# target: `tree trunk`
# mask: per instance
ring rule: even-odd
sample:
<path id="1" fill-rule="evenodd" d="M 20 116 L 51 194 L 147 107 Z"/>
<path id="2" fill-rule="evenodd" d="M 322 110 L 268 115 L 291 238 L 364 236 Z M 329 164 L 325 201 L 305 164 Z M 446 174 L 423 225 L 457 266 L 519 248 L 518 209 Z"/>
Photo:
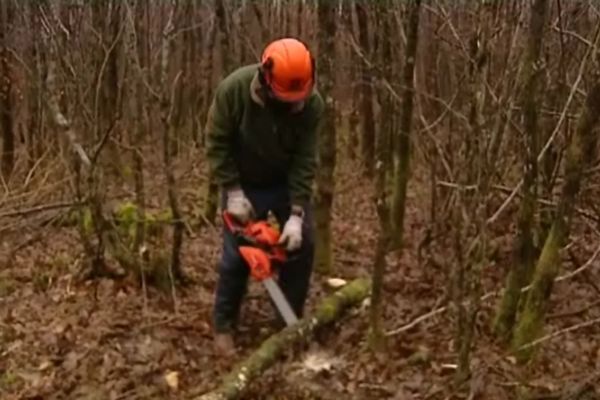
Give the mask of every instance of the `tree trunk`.
<path id="1" fill-rule="evenodd" d="M 319 36 L 319 47 L 320 61 L 318 65 L 320 69 L 318 72 L 320 85 L 320 91 L 323 95 L 325 100 L 325 109 L 323 127 L 320 131 L 318 150 L 319 165 L 316 176 L 317 190 L 315 208 L 316 242 L 315 257 L 315 267 L 317 271 L 328 274 L 332 271 L 333 259 L 331 228 L 331 210 L 334 194 L 334 174 L 336 162 L 336 128 L 335 123 L 336 105 L 333 97 L 335 58 L 336 11 L 334 3 L 326 1 L 319 1 L 318 6 Z"/>
<path id="2" fill-rule="evenodd" d="M 3 180 L 8 183 L 13 170 L 15 161 L 15 135 L 13 123 L 12 80 L 12 74 L 9 59 L 10 55 L 9 50 L 9 30 L 12 20 L 12 3 L 8 1 L 2 1 L 0 5 L 0 109 L 0 129 L 2 132 L 2 152 L 0 156 L 0 167 Z"/>
<path id="3" fill-rule="evenodd" d="M 188 48 L 188 66 L 189 76 L 192 83 L 185 100 L 188 104 L 188 111 L 187 115 L 190 120 L 190 131 L 189 136 L 193 141 L 196 146 L 199 146 L 202 116 L 202 112 L 201 108 L 202 102 L 202 92 L 203 88 L 202 81 L 202 62 L 198 57 L 198 48 L 202 49 L 203 37 L 205 31 L 198 28 L 193 29 L 188 32 L 184 41 Z M 199 18 L 197 11 L 198 4 L 195 2 L 189 2 L 189 11 L 188 21 L 192 26 Z"/>
<path id="4" fill-rule="evenodd" d="M 94 113 L 93 140 L 100 140 L 108 129 L 114 129 L 115 121 L 119 120 L 120 87 L 118 71 L 119 59 L 121 20 L 121 0 L 103 4 L 97 1 L 92 7 L 92 20 L 94 28 L 98 33 L 98 42 L 95 64 L 95 78 L 93 94 L 94 98 L 93 105 Z M 107 142 L 108 151 L 103 162 L 112 175 L 121 178 L 123 169 L 119 149 L 114 140 Z"/>
<path id="5" fill-rule="evenodd" d="M 32 62 L 32 82 L 29 86 L 28 97 L 27 101 L 29 118 L 27 125 L 27 143 L 28 165 L 29 170 L 33 169 L 37 160 L 41 155 L 42 142 L 43 110 L 42 98 L 43 94 L 42 51 L 39 44 L 39 38 L 40 32 L 38 15 L 35 6 L 29 5 L 28 10 L 29 24 L 32 34 L 30 46 L 30 55 Z"/>
<path id="6" fill-rule="evenodd" d="M 138 122 L 130 125 L 130 133 L 133 164 L 133 172 L 137 220 L 135 226 L 135 234 L 132 249 L 134 256 L 138 257 L 140 248 L 144 245 L 146 239 L 145 228 L 146 209 L 144 175 L 143 177 L 144 165 L 144 160 L 142 155 L 144 132 L 144 124 Z M 146 113 L 144 102 L 146 100 L 144 91 L 142 71 L 137 50 L 135 16 L 129 5 L 126 10 L 126 14 L 127 18 L 125 22 L 127 27 L 126 46 L 128 65 L 135 66 L 129 70 L 136 74 L 134 81 L 130 86 L 130 94 L 129 103 L 133 102 L 134 106 L 131 107 L 131 111 L 141 119 Z M 137 263 L 141 272 L 142 263 Z"/>
<path id="7" fill-rule="evenodd" d="M 201 96 L 198 101 L 198 105 L 200 109 L 200 116 L 199 129 L 200 129 L 198 141 L 203 147 L 205 144 L 205 124 L 212 97 L 213 76 L 214 62 L 214 48 L 216 40 L 217 28 L 216 23 L 212 25 L 207 33 L 207 43 L 202 49 L 203 54 L 202 67 L 202 78 L 203 82 Z"/>
<path id="8" fill-rule="evenodd" d="M 542 185 L 542 197 L 548 199 L 553 200 L 556 182 L 562 155 L 562 149 L 554 140 L 541 162 L 540 175 Z M 569 89 L 568 78 L 565 62 L 567 56 L 564 42 L 564 38 L 561 25 L 559 65 L 556 72 L 558 76 L 550 81 L 555 83 L 552 88 L 547 90 L 548 108 L 557 110 L 563 105 L 564 100 L 568 98 Z M 543 243 L 546 239 L 552 224 L 554 216 L 554 209 L 551 207 L 545 207 L 540 211 L 539 238 L 539 243 Z M 548 140 L 553 129 L 552 127 L 556 122 L 557 118 L 547 117 L 547 122 L 542 130 L 542 134 L 540 138 L 542 143 Z M 558 7 L 558 13 L 563 12 L 560 8 L 560 3 L 557 3 Z M 559 23 L 562 24 L 562 18 L 559 18 Z M 567 125 L 565 131 L 569 130 Z"/>
<path id="9" fill-rule="evenodd" d="M 392 204 L 392 231 L 391 244 L 394 249 L 401 249 L 406 204 L 406 194 L 410 171 L 409 170 L 411 152 L 410 147 L 410 137 L 413 108 L 414 86 L 414 71 L 418 42 L 419 17 L 421 0 L 415 0 L 410 3 L 407 31 L 407 45 L 403 76 L 403 89 L 402 94 L 403 104 L 401 115 L 399 134 L 394 151 L 396 155 L 394 165 L 394 178 Z"/>
<path id="10" fill-rule="evenodd" d="M 179 87 L 179 81 L 182 73 L 181 69 L 173 81 L 169 80 L 170 62 L 172 53 L 170 36 L 174 28 L 174 4 L 171 4 L 171 9 L 169 19 L 162 32 L 161 51 L 161 87 L 162 91 L 161 108 L 161 117 L 163 125 L 163 141 L 162 139 L 164 168 L 167 182 L 167 193 L 173 221 L 173 239 L 171 257 L 169 265 L 169 277 L 173 286 L 175 280 L 184 281 L 184 276 L 180 263 L 180 256 L 183 239 L 183 233 L 184 227 L 179 202 L 175 178 L 173 170 L 171 156 L 172 152 L 170 148 L 173 142 L 173 137 L 176 130 L 175 112 L 174 108 L 176 107 L 175 101 Z M 173 300 L 175 300 L 174 293 Z"/>
<path id="11" fill-rule="evenodd" d="M 351 92 L 350 109 L 348 117 L 348 126 L 346 142 L 346 151 L 350 160 L 355 160 L 357 156 L 357 150 L 359 145 L 358 130 L 358 126 L 360 119 L 359 113 L 361 86 L 355 82 L 361 77 L 359 76 L 361 71 L 359 67 L 362 61 L 351 48 L 347 54 L 352 66 L 349 72 L 350 75 L 348 81 L 352 82 L 351 87 Z M 343 17 L 346 30 L 350 36 L 354 36 L 353 10 L 354 10 L 353 4 L 343 4 Z"/>
<path id="12" fill-rule="evenodd" d="M 386 146 L 385 157 L 382 161 L 384 163 L 383 167 L 386 171 L 386 184 L 391 186 L 394 168 L 393 164 L 394 152 L 394 146 L 398 116 L 396 111 L 399 107 L 396 97 L 392 95 L 385 85 L 395 81 L 395 72 L 392 45 L 392 40 L 393 24 L 395 24 L 394 14 L 396 10 L 390 12 L 393 3 L 384 1 L 379 3 L 375 8 L 375 24 L 378 28 L 375 33 L 376 43 L 374 50 L 375 54 L 374 58 L 379 65 L 380 74 L 377 78 L 376 93 L 376 98 L 379 105 L 379 112 L 377 116 L 378 123 L 376 124 L 378 133 L 376 141 L 383 140 Z M 393 229 L 392 224 L 389 229 Z"/>
<path id="13" fill-rule="evenodd" d="M 303 24 L 304 20 L 303 15 L 304 7 L 304 2 L 302 1 L 298 1 L 297 4 L 297 33 L 298 37 L 302 37 L 303 35 Z"/>
<path id="14" fill-rule="evenodd" d="M 264 371 L 273 364 L 284 351 L 293 345 L 303 341 L 307 341 L 316 330 L 333 322 L 340 316 L 345 309 L 360 303 L 369 296 L 370 286 L 370 281 L 362 279 L 357 279 L 325 299 L 318 307 L 313 316 L 302 320 L 295 324 L 272 336 L 262 343 L 261 347 L 253 353 L 245 360 L 239 364 L 227 375 L 223 379 L 219 387 L 213 391 L 197 397 L 196 400 L 233 400 L 241 398 L 248 385 Z"/>
<path id="15" fill-rule="evenodd" d="M 565 244 L 568 234 L 569 226 L 583 177 L 585 168 L 589 167 L 594 157 L 597 140 L 594 130 L 597 126 L 600 118 L 600 82 L 597 82 L 593 88 L 589 91 L 582 114 L 579 118 L 577 129 L 570 142 L 567 149 L 565 164 L 564 180 L 561 196 L 554 221 L 544 245 L 533 276 L 531 287 L 527 295 L 523 311 L 515 328 L 513 343 L 513 348 L 520 362 L 528 361 L 533 353 L 533 347 L 522 350 L 520 348 L 538 338 L 543 329 L 543 325 L 554 280 L 559 272 L 560 264 L 560 250 Z"/>
<path id="16" fill-rule="evenodd" d="M 266 26 L 264 14 L 260 8 L 259 2 L 251 2 L 252 7 L 259 27 L 260 33 L 260 38 L 261 46 L 264 46 L 269 36 L 269 32 Z M 300 1 L 299 4 L 303 4 Z"/>
<path id="17" fill-rule="evenodd" d="M 461 235 L 457 236 L 457 240 L 464 240 L 471 237 L 470 232 L 474 231 L 474 250 L 466 249 L 466 253 L 460 256 L 459 271 L 456 285 L 455 304 L 458 310 L 456 337 L 458 364 L 454 381 L 460 386 L 471 376 L 471 354 L 475 337 L 477 315 L 479 311 L 481 293 L 481 270 L 487 263 L 487 250 L 488 236 L 486 223 L 487 219 L 487 205 L 490 197 L 489 190 L 491 173 L 490 166 L 487 162 L 487 149 L 490 139 L 489 129 L 485 129 L 486 83 L 486 74 L 488 69 L 490 28 L 491 24 L 489 6 L 481 2 L 478 9 L 476 31 L 470 41 L 469 80 L 469 95 L 470 99 L 469 116 L 469 127 L 466 133 L 466 149 L 464 161 L 465 168 L 462 177 L 464 186 L 474 184 L 475 190 L 460 193 L 462 200 L 457 207 L 465 218 L 460 226 L 464 227 Z"/>
<path id="18" fill-rule="evenodd" d="M 521 202 L 518 218 L 518 234 L 515 245 L 515 260 L 507 278 L 506 288 L 498 310 L 494 325 L 494 329 L 497 335 L 505 340 L 510 340 L 510 335 L 514 325 L 520 298 L 521 288 L 527 285 L 531 278 L 536 256 L 533 236 L 537 194 L 537 186 L 538 122 L 537 110 L 540 97 L 538 91 L 540 73 L 539 68 L 539 61 L 548 5 L 548 0 L 535 0 L 531 10 L 530 25 L 528 46 L 521 77 L 522 102 L 524 127 L 526 142 L 524 146 L 525 168 L 523 182 L 523 198 Z"/>
<path id="19" fill-rule="evenodd" d="M 373 82 L 372 73 L 365 62 L 361 60 L 360 67 L 360 79 L 362 86 L 361 106 L 363 115 L 361 139 L 362 138 L 361 150 L 363 162 L 367 176 L 372 177 L 373 175 L 375 154 L 375 126 L 373 104 Z M 355 9 L 357 14 L 359 33 L 359 41 L 361 49 L 366 58 L 370 58 L 371 54 L 370 49 L 369 28 L 367 8 L 370 3 L 360 0 L 355 3 Z"/>
<path id="20" fill-rule="evenodd" d="M 229 43 L 229 32 L 225 8 L 223 0 L 215 0 L 215 7 L 216 20 L 219 31 L 221 51 L 222 70 L 225 75 L 230 72 L 232 64 L 232 55 L 230 49 L 231 47 Z M 212 223 L 215 221 L 218 204 L 219 188 L 210 172 L 209 171 L 205 185 L 205 196 L 204 219 Z M 208 52 L 212 51 L 212 47 L 209 47 Z"/>
<path id="21" fill-rule="evenodd" d="M 379 226 L 373 274 L 373 289 L 370 312 L 370 324 L 368 342 L 372 350 L 379 351 L 385 347 L 382 325 L 383 308 L 382 294 L 386 263 L 386 258 L 391 242 L 390 206 L 388 200 L 387 182 L 389 174 L 389 161 L 393 155 L 389 141 L 393 134 L 393 116 L 395 112 L 395 102 L 388 90 L 384 89 L 381 92 L 381 115 L 385 115 L 385 122 L 380 124 L 378 136 L 376 141 L 375 162 L 375 197 Z M 393 13 L 389 13 L 387 8 L 392 5 L 389 1 L 379 2 L 377 13 L 381 26 L 380 39 L 382 55 L 382 59 L 391 59 L 391 49 L 390 36 Z M 383 68 L 383 74 L 382 79 L 390 81 L 392 70 L 388 62 L 387 67 Z"/>
<path id="22" fill-rule="evenodd" d="M 215 7 L 216 19 L 219 30 L 222 70 L 224 75 L 228 74 L 231 70 L 233 66 L 233 54 L 230 39 L 231 29 L 229 29 L 229 16 L 225 7 L 224 0 L 215 0 Z"/>
<path id="23" fill-rule="evenodd" d="M 382 351 L 385 347 L 385 337 L 383 332 L 382 321 L 383 310 L 382 293 L 383 279 L 386 267 L 386 257 L 391 239 L 390 234 L 391 228 L 389 224 L 390 215 L 386 197 L 385 184 L 385 171 L 381 157 L 385 154 L 378 145 L 376 167 L 376 206 L 380 229 L 378 234 L 373 271 L 373 283 L 371 303 L 369 318 L 369 331 L 368 340 L 370 348 L 375 351 Z"/>

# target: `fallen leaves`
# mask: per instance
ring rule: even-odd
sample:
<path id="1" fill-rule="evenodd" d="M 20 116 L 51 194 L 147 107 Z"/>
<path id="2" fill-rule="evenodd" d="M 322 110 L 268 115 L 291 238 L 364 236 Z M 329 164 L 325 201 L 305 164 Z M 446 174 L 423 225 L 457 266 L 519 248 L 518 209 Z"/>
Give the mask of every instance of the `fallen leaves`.
<path id="1" fill-rule="evenodd" d="M 45 360 L 39 365 L 38 370 L 40 371 L 44 371 L 49 369 L 53 364 L 52 362 L 48 360 Z"/>
<path id="2" fill-rule="evenodd" d="M 177 391 L 179 387 L 179 372 L 175 371 L 170 371 L 165 374 L 164 378 L 169 388 L 173 390 L 173 391 Z"/>
<path id="3" fill-rule="evenodd" d="M 33 292 L 31 280 L 42 267 L 33 261 L 44 257 L 33 257 L 34 245 L 14 259 L 14 270 L 5 277 L 16 282 L 9 293 L 0 299 L 0 372 L 11 386 L 8 394 L 0 392 L 3 399 L 29 388 L 26 398 L 75 398 L 80 399 L 187 398 L 188 392 L 212 388 L 222 372 L 211 349 L 211 330 L 210 317 L 216 273 L 214 266 L 219 256 L 220 237 L 209 230 L 199 230 L 196 237 L 184 242 L 183 265 L 190 266 L 197 282 L 177 293 L 181 308 L 176 316 L 166 307 L 161 294 L 150 290 L 148 294 L 148 315 L 142 315 L 143 297 L 135 286 L 123 288 L 110 279 L 99 279 L 76 287 L 68 277 L 55 276 L 46 292 Z M 326 352 L 311 351 L 280 364 L 279 368 L 255 383 L 253 398 L 300 399 L 301 386 L 314 385 L 315 398 L 376 398 L 397 399 L 447 398 L 456 362 L 450 339 L 454 336 L 453 322 L 450 313 L 436 316 L 435 323 L 416 326 L 395 336 L 389 349 L 378 359 L 369 353 L 364 343 L 368 319 L 363 315 L 353 319 L 346 318 L 324 330 L 320 345 Z M 317 302 L 324 292 L 344 286 L 347 279 L 370 272 L 377 220 L 367 191 L 337 198 L 340 212 L 333 221 L 334 236 L 341 239 L 336 243 L 336 275 L 325 278 L 321 284 L 312 287 L 309 302 Z M 413 245 L 419 241 L 411 238 L 401 260 L 390 259 L 388 283 L 385 289 L 387 329 L 417 317 L 436 307 L 447 282 L 443 271 L 415 262 Z M 532 369 L 531 376 L 547 374 L 547 380 L 532 380 L 532 385 L 548 390 L 557 388 L 564 376 L 578 369 L 600 367 L 600 349 L 596 341 L 597 327 L 589 327 L 584 336 L 576 334 L 567 341 L 556 341 L 544 359 L 549 370 Z M 250 352 L 262 338 L 255 334 L 263 324 L 255 319 L 257 309 L 270 311 L 265 295 L 256 301 L 245 303 L 243 351 Z M 557 288 L 556 298 L 566 310 L 585 306 L 595 293 L 576 291 L 578 283 Z M 45 252 L 51 254 L 55 245 L 58 254 L 80 248 L 62 232 L 52 231 Z M 477 350 L 496 351 L 484 341 L 484 334 L 478 334 Z M 409 213 L 412 220 L 407 237 L 415 236 L 412 226 L 422 226 L 420 217 Z M 447 254 L 433 250 L 432 255 L 445 267 Z M 363 314 L 370 304 L 367 300 L 354 312 Z M 294 382 L 294 393 L 288 385 L 282 385 L 282 378 Z M 557 351 L 561 351 L 560 356 L 572 364 L 556 361 Z M 597 280 L 598 274 L 590 268 L 591 277 Z M 514 366 L 506 362 L 504 368 L 511 371 Z M 578 303 L 566 304 L 575 296 Z M 486 393 L 490 399 L 503 398 Z"/>
<path id="4" fill-rule="evenodd" d="M 331 372 L 334 368 L 339 367 L 342 363 L 341 359 L 330 354 L 324 351 L 310 351 L 304 358 L 302 365 L 305 370 L 317 374 L 323 372 Z"/>
<path id="5" fill-rule="evenodd" d="M 334 289 L 338 289 L 346 285 L 347 283 L 347 281 L 343 279 L 333 277 L 335 278 L 330 278 L 326 280 L 326 283 L 328 287 Z"/>

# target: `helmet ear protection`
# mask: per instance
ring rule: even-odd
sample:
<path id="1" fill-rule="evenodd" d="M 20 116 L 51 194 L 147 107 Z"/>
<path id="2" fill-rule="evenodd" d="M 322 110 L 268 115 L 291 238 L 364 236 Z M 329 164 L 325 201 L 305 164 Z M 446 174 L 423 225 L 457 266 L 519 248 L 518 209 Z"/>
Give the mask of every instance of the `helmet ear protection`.
<path id="1" fill-rule="evenodd" d="M 270 86 L 269 83 L 272 79 L 272 75 L 273 61 L 271 57 L 269 57 L 263 62 L 261 64 L 258 71 L 259 77 L 259 81 L 261 85 L 268 88 Z"/>
<path id="2" fill-rule="evenodd" d="M 258 72 L 258 76 L 259 82 L 264 91 L 264 94 L 272 96 L 273 94 L 271 87 L 271 83 L 273 80 L 273 72 L 274 62 L 271 57 L 263 58 L 265 57 L 260 57 L 264 59 L 259 67 Z M 308 46 L 302 40 L 297 40 L 303 44 L 310 55 L 311 71 L 311 84 L 314 88 L 316 81 L 316 64 L 315 59 L 310 52 Z"/>

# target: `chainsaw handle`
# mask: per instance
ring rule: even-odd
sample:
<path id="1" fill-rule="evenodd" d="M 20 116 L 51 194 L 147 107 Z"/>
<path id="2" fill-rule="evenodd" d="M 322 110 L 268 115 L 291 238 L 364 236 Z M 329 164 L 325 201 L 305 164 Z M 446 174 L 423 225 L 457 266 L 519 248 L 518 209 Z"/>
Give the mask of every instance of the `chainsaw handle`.
<path id="1" fill-rule="evenodd" d="M 228 230 L 234 233 L 243 230 L 243 226 L 236 221 L 234 216 L 230 213 L 227 211 L 223 211 L 222 215 L 224 223 Z"/>

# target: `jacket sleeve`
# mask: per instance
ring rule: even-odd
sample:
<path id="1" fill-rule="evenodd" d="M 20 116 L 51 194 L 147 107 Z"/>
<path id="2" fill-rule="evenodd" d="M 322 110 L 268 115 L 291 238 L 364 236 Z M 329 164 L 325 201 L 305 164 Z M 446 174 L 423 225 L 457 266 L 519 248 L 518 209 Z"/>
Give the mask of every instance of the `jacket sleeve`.
<path id="1" fill-rule="evenodd" d="M 314 101 L 314 107 L 307 125 L 306 131 L 301 133 L 296 153 L 293 156 L 289 173 L 289 186 L 291 201 L 292 205 L 299 205 L 303 207 L 310 201 L 312 194 L 312 186 L 315 175 L 316 165 L 316 156 L 318 139 L 324 107 L 321 97 L 318 95 Z"/>
<path id="2" fill-rule="evenodd" d="M 233 159 L 232 149 L 236 118 L 236 113 L 235 106 L 227 92 L 227 86 L 218 85 L 214 98 L 208 112 L 206 125 L 207 151 L 207 157 L 210 172 L 218 185 L 225 188 L 238 185 L 239 183 L 239 174 Z"/>

